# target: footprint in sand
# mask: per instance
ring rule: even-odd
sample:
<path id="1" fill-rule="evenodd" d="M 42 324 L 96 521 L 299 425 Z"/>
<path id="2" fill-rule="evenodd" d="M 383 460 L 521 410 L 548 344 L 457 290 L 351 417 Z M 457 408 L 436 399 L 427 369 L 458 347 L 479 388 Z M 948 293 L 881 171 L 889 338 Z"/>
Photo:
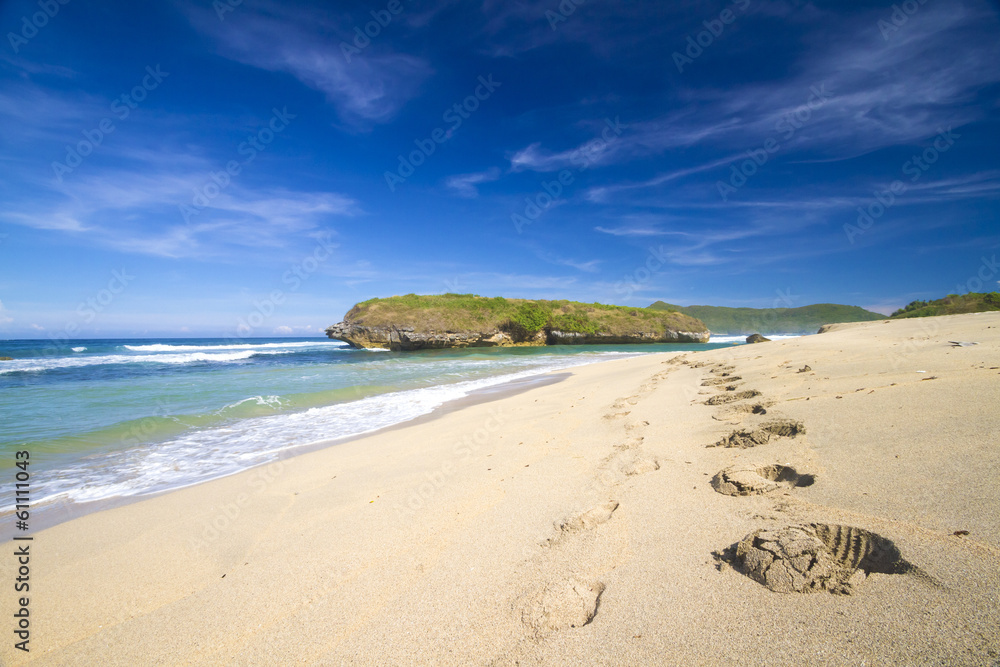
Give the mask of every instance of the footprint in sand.
<path id="1" fill-rule="evenodd" d="M 761 445 L 768 443 L 773 436 L 793 438 L 805 433 L 805 426 L 800 422 L 792 420 L 778 419 L 767 423 L 758 428 L 750 430 L 746 429 L 738 429 L 708 447 L 715 447 L 738 448 L 744 449 Z"/>
<path id="2" fill-rule="evenodd" d="M 811 592 L 825 590 L 840 594 L 850 594 L 871 574 L 916 574 L 933 583 L 933 579 L 904 559 L 899 550 L 891 540 L 866 530 L 851 526 L 815 523 L 789 526 L 777 530 L 762 529 L 745 536 L 735 547 L 735 563 L 746 575 L 775 592 Z"/>
<path id="3" fill-rule="evenodd" d="M 659 470 L 659 463 L 653 458 L 644 455 L 635 450 L 631 450 L 633 456 L 623 457 L 619 457 L 619 463 L 618 468 L 625 476 L 633 476 L 647 473 Z"/>
<path id="4" fill-rule="evenodd" d="M 782 489 L 811 486 L 815 481 L 815 476 L 810 474 L 800 474 L 793 467 L 776 464 L 763 466 L 732 466 L 717 473 L 711 480 L 712 487 L 719 493 L 732 496 L 742 496 L 763 494 Z"/>
<path id="5" fill-rule="evenodd" d="M 557 530 L 561 533 L 574 533 L 591 529 L 608 521 L 619 506 L 618 502 L 613 500 L 600 504 L 565 521 L 557 524 Z"/>
<path id="6" fill-rule="evenodd" d="M 761 416 L 768 413 L 768 409 L 774 402 L 765 402 L 767 403 L 743 404 L 739 404 L 732 407 L 720 415 L 713 415 L 712 418 L 716 420 L 732 424 L 736 424 L 740 423 L 747 417 L 751 415 L 756 415 Z"/>
<path id="7" fill-rule="evenodd" d="M 732 392 L 724 394 L 720 394 L 712 397 L 705 401 L 705 405 L 718 405 L 756 397 L 762 395 L 760 391 L 753 389 L 740 392 Z"/>
<path id="8" fill-rule="evenodd" d="M 590 488 L 594 491 L 607 490 L 622 483 L 629 477 L 656 471 L 660 466 L 658 461 L 654 458 L 650 457 L 637 448 L 621 450 L 607 457 L 598 468 Z"/>
<path id="9" fill-rule="evenodd" d="M 649 426 L 649 421 L 645 420 L 637 423 L 627 423 L 624 427 L 627 432 L 630 432 L 634 430 L 641 429 Z"/>
<path id="10" fill-rule="evenodd" d="M 574 577 L 547 586 L 537 592 L 528 599 L 522 611 L 522 622 L 537 634 L 542 634 L 574 627 L 582 627 L 591 622 L 597 612 L 600 597 L 606 587 L 600 581 L 587 581 Z"/>
<path id="11" fill-rule="evenodd" d="M 749 414 L 762 415 L 767 414 L 767 408 L 770 407 L 771 403 L 755 403 L 753 404 L 745 404 L 734 406 L 729 410 L 729 414 L 735 417 L 745 414 Z"/>
<path id="12" fill-rule="evenodd" d="M 632 438 L 625 442 L 624 443 L 615 445 L 614 448 L 619 451 L 630 450 L 634 450 L 639 449 L 644 440 L 643 435 L 638 437 Z"/>
<path id="13" fill-rule="evenodd" d="M 737 381 L 742 379 L 741 376 L 729 376 L 727 377 L 719 377 L 705 380 L 701 384 L 701 386 L 712 386 L 723 385 L 728 383 Z"/>
<path id="14" fill-rule="evenodd" d="M 618 409 L 626 407 L 626 405 L 635 406 L 639 401 L 639 396 L 635 395 L 630 397 L 620 398 L 616 399 L 612 405 L 612 409 Z"/>
<path id="15" fill-rule="evenodd" d="M 622 412 L 612 413 L 608 413 L 603 415 L 603 419 L 608 420 L 622 418 L 630 414 L 630 411 L 624 411 Z"/>

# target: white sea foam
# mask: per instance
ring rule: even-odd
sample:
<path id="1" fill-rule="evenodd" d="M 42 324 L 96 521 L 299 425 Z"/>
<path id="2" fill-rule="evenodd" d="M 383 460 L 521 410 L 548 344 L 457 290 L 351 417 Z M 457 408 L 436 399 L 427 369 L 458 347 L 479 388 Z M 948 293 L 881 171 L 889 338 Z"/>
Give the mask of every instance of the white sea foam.
<path id="1" fill-rule="evenodd" d="M 197 352 L 227 350 L 274 349 L 318 347 L 333 348 L 347 348 L 347 344 L 340 341 L 292 341 L 285 343 L 245 343 L 224 345 L 164 344 L 130 345 L 121 346 L 130 351 L 151 353 L 156 352 Z"/>
<path id="2" fill-rule="evenodd" d="M 472 392 L 515 380 L 600 360 L 637 356 L 634 352 L 594 352 L 560 358 L 516 359 L 502 360 L 514 364 L 537 364 L 532 368 L 485 378 L 384 394 L 299 412 L 244 419 L 225 426 L 191 431 L 170 441 L 89 457 L 84 461 L 46 472 L 46 496 L 36 502 L 43 503 L 61 499 L 82 502 L 119 496 L 137 496 L 189 485 L 235 473 L 252 466 L 273 461 L 282 453 L 311 444 L 363 434 L 427 414 L 446 402 L 464 397 Z M 233 405 L 249 401 L 267 404 L 278 397 L 255 396 Z M 13 509 L 5 506 L 0 512 Z"/>
<path id="3" fill-rule="evenodd" d="M 243 399 L 227 405 L 216 411 L 216 414 L 222 414 L 229 410 L 237 407 L 246 403 L 253 403 L 257 405 L 266 406 L 277 409 L 281 407 L 282 403 L 281 397 L 273 395 L 268 396 L 255 396 Z"/>
<path id="4" fill-rule="evenodd" d="M 73 352 L 83 352 L 87 350 L 87 347 L 75 347 L 71 348 Z"/>
<path id="5" fill-rule="evenodd" d="M 106 355 L 83 357 L 32 358 L 9 361 L 0 367 L 0 374 L 15 372 L 39 372 L 59 369 L 112 364 L 152 363 L 169 364 L 184 364 L 202 362 L 223 363 L 241 361 L 257 355 L 290 354 L 292 350 L 275 350 L 248 350 L 236 352 L 212 354 L 197 352 L 185 354 Z"/>

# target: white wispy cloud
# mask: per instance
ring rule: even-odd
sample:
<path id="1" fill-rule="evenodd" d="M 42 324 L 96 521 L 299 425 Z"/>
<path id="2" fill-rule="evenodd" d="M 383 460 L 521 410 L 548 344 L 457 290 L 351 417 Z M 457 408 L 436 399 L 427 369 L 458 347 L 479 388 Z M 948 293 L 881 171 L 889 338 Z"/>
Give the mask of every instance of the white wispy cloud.
<path id="1" fill-rule="evenodd" d="M 431 74 L 431 68 L 424 60 L 405 54 L 387 52 L 387 44 L 374 44 L 348 61 L 341 49 L 340 42 L 353 40 L 353 25 L 332 23 L 329 12 L 286 7 L 276 3 L 262 3 L 254 7 L 244 5 L 220 22 L 211 10 L 204 8 L 189 8 L 187 13 L 193 25 L 216 41 L 220 54 L 235 61 L 270 71 L 288 73 L 310 88 L 323 92 L 347 122 L 384 122 L 393 117 L 405 103 L 416 95 L 422 82 Z"/>
<path id="2" fill-rule="evenodd" d="M 843 18 L 828 14 L 815 23 L 809 43 L 813 45 L 797 63 L 798 74 L 778 81 L 758 82 L 727 90 L 702 90 L 689 93 L 699 112 L 682 123 L 688 135 L 699 126 L 709 130 L 703 140 L 722 146 L 756 148 L 757 143 L 772 136 L 783 148 L 815 150 L 833 156 L 850 157 L 889 146 L 922 141 L 938 132 L 940 126 L 961 125 L 984 117 L 990 110 L 972 103 L 978 90 L 1000 81 L 1000 44 L 980 29 L 986 23 L 997 25 L 996 13 L 974 2 L 961 5 L 925 6 L 907 22 L 896 39 L 885 40 L 876 26 L 881 10 Z M 649 145 L 670 147 L 671 128 L 649 126 Z M 790 114 L 800 113 L 797 123 L 789 124 Z M 828 98 L 821 101 L 815 92 L 823 91 Z M 725 119 L 739 120 L 730 126 L 722 124 Z"/>
<path id="3" fill-rule="evenodd" d="M 476 186 L 482 183 L 495 181 L 499 179 L 501 174 L 499 168 L 494 167 L 485 171 L 467 174 L 456 175 L 448 178 L 445 183 L 446 186 L 460 196 L 468 198 L 473 198 L 478 197 L 479 192 Z"/>
<path id="4" fill-rule="evenodd" d="M 343 194 L 326 192 L 300 192 L 274 188 L 248 190 L 234 183 L 185 218 L 179 206 L 192 206 L 192 193 L 205 187 L 208 171 L 174 172 L 159 170 L 132 171 L 95 168 L 78 178 L 50 188 L 50 196 L 33 198 L 10 206 L 0 216 L 6 222 L 38 229 L 85 235 L 87 241 L 126 252 L 169 257 L 224 255 L 226 247 L 272 248 L 285 246 L 322 228 L 331 217 L 351 216 L 358 212 L 357 202 Z"/>
<path id="5" fill-rule="evenodd" d="M 930 180 L 920 183 L 906 183 L 908 191 L 922 193 L 913 199 L 920 203 L 995 196 L 1000 194 L 1000 170 L 990 170 L 941 179 Z"/>
<path id="6" fill-rule="evenodd" d="M 655 227 L 615 227 L 611 228 L 600 226 L 595 226 L 595 231 L 615 236 L 633 237 L 659 236 L 664 234 L 664 231 Z"/>
<path id="7" fill-rule="evenodd" d="M 0 214 L 0 218 L 10 223 L 42 230 L 52 230 L 68 232 L 87 232 L 89 227 L 79 220 L 71 210 L 47 209 L 42 210 L 38 207 L 32 207 L 33 211 L 29 212 L 10 210 Z"/>
<path id="8" fill-rule="evenodd" d="M 287 335 L 310 336 L 322 333 L 323 328 L 311 325 L 281 325 L 273 328 L 273 333 L 280 335 Z"/>
<path id="9" fill-rule="evenodd" d="M 587 261 L 580 261 L 563 258 L 555 258 L 551 261 L 556 264 L 570 267 L 585 272 L 597 272 L 603 260 L 596 259 Z"/>
<path id="10" fill-rule="evenodd" d="M 53 139 L 69 141 L 79 139 L 80 130 L 91 129 L 105 116 L 110 115 L 109 107 L 110 101 L 102 97 L 78 91 L 68 94 L 25 81 L 7 82 L 0 91 L 0 118 L 5 119 L 0 125 L 0 137 L 5 145 L 0 150 L 5 154 L 15 145 L 36 145 L 40 142 Z M 62 157 L 62 155 L 52 155 L 53 159 Z"/>
<path id="11" fill-rule="evenodd" d="M 539 172 L 551 172 L 568 168 L 578 170 L 615 162 L 614 157 L 622 147 L 620 137 L 622 130 L 622 124 L 609 119 L 599 122 L 587 122 L 582 124 L 594 137 L 578 145 L 562 151 L 551 151 L 542 147 L 541 142 L 534 142 L 523 148 L 512 153 L 508 156 L 511 172 L 518 172 L 528 170 Z M 618 131 L 608 133 L 609 129 Z"/>
<path id="12" fill-rule="evenodd" d="M 623 190 L 650 188 L 703 171 L 722 167 L 772 137 L 779 145 L 783 160 L 806 152 L 811 159 L 847 159 L 890 146 L 918 143 L 933 138 L 942 127 L 959 126 L 985 118 L 994 111 L 988 105 L 976 102 L 977 92 L 1000 82 L 1000 43 L 982 29 L 985 24 L 1000 28 L 996 13 L 978 1 L 959 5 L 923 6 L 890 41 L 885 40 L 876 25 L 882 10 L 844 16 L 810 11 L 811 22 L 797 26 L 807 32 L 809 48 L 795 63 L 794 75 L 722 89 L 693 85 L 677 91 L 683 105 L 658 117 L 630 120 L 624 134 L 597 156 L 597 164 L 621 164 L 695 146 L 708 150 L 725 151 L 727 156 L 692 167 L 663 172 L 643 181 L 592 188 L 588 196 L 596 202 Z M 566 166 L 581 147 L 554 151 L 537 142 L 512 153 L 511 170 L 552 171 Z"/>
<path id="13" fill-rule="evenodd" d="M 658 174 L 653 177 L 640 182 L 611 184 L 592 188 L 587 191 L 587 199 L 596 202 L 606 201 L 610 196 L 620 192 L 638 189 L 654 188 L 676 180 L 722 167 L 728 165 L 742 155 L 738 154 L 733 154 L 695 166 L 678 169 Z"/>
<path id="14" fill-rule="evenodd" d="M 511 170 L 515 172 L 526 170 L 545 172 L 555 171 L 570 165 L 572 157 L 576 154 L 576 148 L 561 152 L 553 152 L 543 149 L 540 142 L 535 142 L 515 152 L 509 158 Z"/>
<path id="15" fill-rule="evenodd" d="M 529 245 L 529 249 L 540 259 L 545 262 L 553 265 L 569 267 L 585 273 L 593 273 L 598 271 L 600 266 L 604 261 L 600 259 L 595 259 L 583 261 L 565 257 L 551 252 L 535 246 Z"/>

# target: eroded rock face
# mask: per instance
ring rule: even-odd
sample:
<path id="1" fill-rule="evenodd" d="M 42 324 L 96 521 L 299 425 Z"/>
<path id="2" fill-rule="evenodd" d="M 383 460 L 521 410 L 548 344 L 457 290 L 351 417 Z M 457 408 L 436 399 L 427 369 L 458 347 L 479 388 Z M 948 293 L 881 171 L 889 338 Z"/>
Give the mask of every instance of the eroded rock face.
<path id="1" fill-rule="evenodd" d="M 708 342 L 709 333 L 666 330 L 661 332 L 642 332 L 630 335 L 584 334 L 555 331 L 539 332 L 528 340 L 518 341 L 504 331 L 420 332 L 409 326 L 386 326 L 374 327 L 345 321 L 329 327 L 326 331 L 329 338 L 344 341 L 357 348 L 381 348 L 395 350 L 437 349 L 459 347 L 486 347 L 519 345 L 610 344 Z"/>
<path id="2" fill-rule="evenodd" d="M 758 333 L 756 333 L 746 338 L 746 343 L 750 344 L 757 343 L 766 342 L 770 342 L 771 339 L 765 337 Z"/>
<path id="3" fill-rule="evenodd" d="M 760 529 L 748 535 L 736 545 L 736 558 L 745 574 L 776 593 L 827 591 L 848 595 L 872 573 L 903 574 L 913 569 L 890 540 L 860 528 L 829 524 L 792 525 L 776 530 Z"/>
<path id="4" fill-rule="evenodd" d="M 457 347 L 488 347 L 514 345 L 515 341 L 507 334 L 499 331 L 489 332 L 416 332 L 413 327 L 402 326 L 372 327 L 345 322 L 327 328 L 326 332 L 329 338 L 344 341 L 357 348 L 381 348 L 395 350 L 439 349 Z"/>

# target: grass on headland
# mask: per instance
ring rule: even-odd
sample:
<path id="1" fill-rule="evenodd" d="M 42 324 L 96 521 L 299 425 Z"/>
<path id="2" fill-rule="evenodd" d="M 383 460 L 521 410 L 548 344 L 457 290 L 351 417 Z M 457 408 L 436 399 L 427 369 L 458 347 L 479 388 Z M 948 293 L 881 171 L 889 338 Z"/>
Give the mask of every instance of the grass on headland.
<path id="1" fill-rule="evenodd" d="M 411 326 L 418 331 L 458 332 L 469 331 L 507 331 L 516 339 L 526 339 L 543 330 L 555 330 L 569 333 L 625 335 L 669 329 L 695 332 L 704 331 L 705 327 L 699 320 L 674 311 L 665 311 L 562 300 L 552 301 L 480 297 L 473 294 L 449 294 L 439 295 L 408 295 L 372 299 L 356 304 L 345 316 L 345 321 L 367 326 Z"/>
<path id="2" fill-rule="evenodd" d="M 996 292 L 988 293 L 969 293 L 962 295 L 949 295 L 941 299 L 930 301 L 914 301 L 903 308 L 896 311 L 890 317 L 894 319 L 959 314 L 1000 310 L 1000 293 Z"/>

